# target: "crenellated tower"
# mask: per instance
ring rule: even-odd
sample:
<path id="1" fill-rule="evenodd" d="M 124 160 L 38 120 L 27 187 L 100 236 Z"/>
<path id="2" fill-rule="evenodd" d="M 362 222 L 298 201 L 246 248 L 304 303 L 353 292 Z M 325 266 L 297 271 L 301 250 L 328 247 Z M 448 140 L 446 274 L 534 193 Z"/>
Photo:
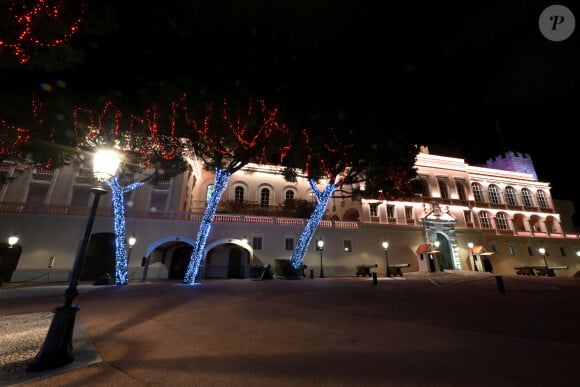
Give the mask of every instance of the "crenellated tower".
<path id="1" fill-rule="evenodd" d="M 517 152 L 509 151 L 492 159 L 488 159 L 486 163 L 486 167 L 495 169 L 516 172 L 531 174 L 536 181 L 538 178 L 530 155 Z"/>

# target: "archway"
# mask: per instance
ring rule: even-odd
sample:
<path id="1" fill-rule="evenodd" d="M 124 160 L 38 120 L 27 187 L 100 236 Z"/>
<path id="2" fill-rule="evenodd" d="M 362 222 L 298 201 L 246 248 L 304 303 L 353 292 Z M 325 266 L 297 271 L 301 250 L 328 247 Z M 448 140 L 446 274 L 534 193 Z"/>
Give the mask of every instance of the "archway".
<path id="1" fill-rule="evenodd" d="M 115 233 L 96 233 L 91 235 L 87 249 L 86 256 L 80 278 L 81 281 L 96 281 L 102 277 L 104 278 L 108 275 L 111 284 L 115 284 L 116 268 L 116 254 Z"/>
<path id="2" fill-rule="evenodd" d="M 437 233 L 437 240 L 439 243 L 439 252 L 437 255 L 439 260 L 439 264 L 440 270 L 451 270 L 455 269 L 453 262 L 451 247 L 449 241 L 443 233 Z"/>
<path id="3" fill-rule="evenodd" d="M 345 212 L 343 216 L 343 220 L 348 221 L 358 221 L 360 220 L 360 216 L 358 210 L 354 208 L 351 208 L 346 211 Z"/>

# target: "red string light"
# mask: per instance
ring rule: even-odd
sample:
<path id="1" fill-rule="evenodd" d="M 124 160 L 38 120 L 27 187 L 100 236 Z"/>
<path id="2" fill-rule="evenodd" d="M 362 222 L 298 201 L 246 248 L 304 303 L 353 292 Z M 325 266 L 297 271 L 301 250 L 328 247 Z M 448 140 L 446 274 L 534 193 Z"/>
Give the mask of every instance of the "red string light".
<path id="1" fill-rule="evenodd" d="M 78 10 L 78 15 L 70 15 L 72 12 L 63 12 L 68 10 L 62 0 L 52 0 L 22 1 L 13 0 L 8 2 L 7 10 L 14 24 L 10 35 L 0 39 L 0 48 L 4 47 L 10 50 L 22 65 L 30 60 L 29 50 L 33 47 L 50 48 L 65 44 L 78 30 L 86 10 L 85 2 L 68 2 Z M 51 33 L 50 28 L 57 32 Z"/>

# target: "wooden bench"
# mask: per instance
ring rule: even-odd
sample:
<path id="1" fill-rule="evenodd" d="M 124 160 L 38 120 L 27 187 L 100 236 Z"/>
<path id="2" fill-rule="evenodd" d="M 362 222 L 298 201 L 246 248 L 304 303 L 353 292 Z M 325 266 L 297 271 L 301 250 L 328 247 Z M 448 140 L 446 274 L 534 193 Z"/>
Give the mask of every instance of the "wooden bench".
<path id="1" fill-rule="evenodd" d="M 410 267 L 410 264 L 408 263 L 404 264 L 396 264 L 388 265 L 388 274 L 394 276 L 398 275 L 402 277 L 403 275 L 402 268 Z"/>
<path id="2" fill-rule="evenodd" d="M 545 265 L 535 265 L 531 266 L 518 266 L 514 267 L 517 275 L 532 275 L 554 277 L 555 275 L 554 270 L 564 269 L 568 269 L 568 266 L 563 265 L 559 266 L 550 266 L 546 267 Z"/>
<path id="3" fill-rule="evenodd" d="M 356 266 L 356 276 L 367 276 L 371 277 L 372 275 L 370 269 L 378 267 L 378 264 L 362 264 Z"/>

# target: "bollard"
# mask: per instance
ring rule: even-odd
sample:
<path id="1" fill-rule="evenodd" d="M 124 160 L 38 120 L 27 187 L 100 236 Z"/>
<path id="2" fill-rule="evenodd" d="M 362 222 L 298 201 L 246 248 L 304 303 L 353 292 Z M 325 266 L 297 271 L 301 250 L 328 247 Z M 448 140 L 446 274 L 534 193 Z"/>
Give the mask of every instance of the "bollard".
<path id="1" fill-rule="evenodd" d="M 377 285 L 377 276 L 376 272 L 373 272 L 372 274 L 373 280 L 373 284 L 376 285 Z"/>
<path id="2" fill-rule="evenodd" d="M 310 279 L 313 279 L 314 277 L 314 270 L 311 269 L 310 272 Z"/>
<path id="3" fill-rule="evenodd" d="M 495 276 L 497 286 L 500 293 L 505 293 L 505 289 L 502 276 L 498 275 Z"/>

